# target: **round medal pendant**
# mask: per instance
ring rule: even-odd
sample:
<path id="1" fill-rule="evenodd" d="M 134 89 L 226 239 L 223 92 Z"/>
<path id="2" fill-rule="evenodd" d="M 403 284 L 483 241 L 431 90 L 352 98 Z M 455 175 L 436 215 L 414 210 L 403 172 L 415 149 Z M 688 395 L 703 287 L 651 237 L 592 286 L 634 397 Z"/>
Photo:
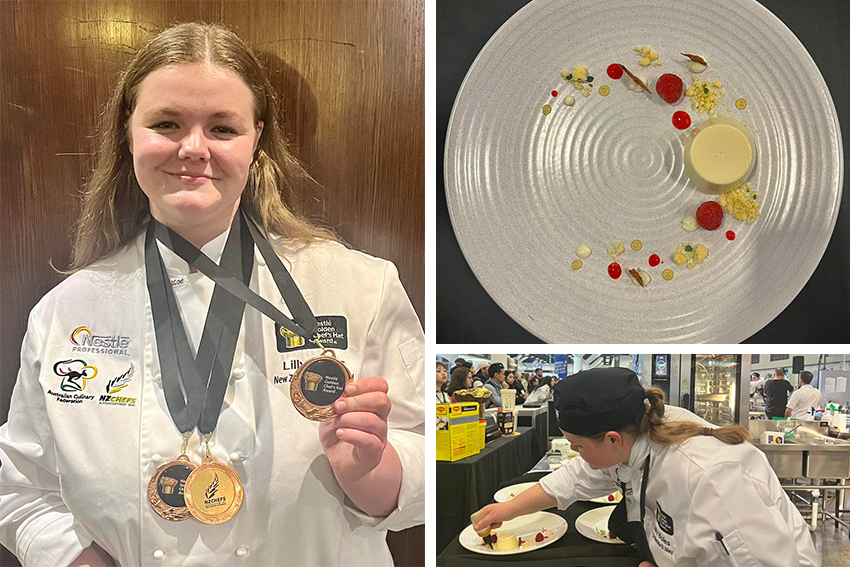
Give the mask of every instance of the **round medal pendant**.
<path id="1" fill-rule="evenodd" d="M 227 521 L 234 517 L 242 505 L 243 497 L 243 485 L 236 471 L 228 465 L 209 457 L 189 475 L 185 484 L 185 495 L 186 507 L 193 517 L 206 524 L 219 524 Z"/>
<path id="2" fill-rule="evenodd" d="M 166 462 L 157 469 L 150 479 L 148 486 L 148 496 L 149 502 L 156 513 L 165 520 L 174 521 L 183 521 L 190 517 L 190 513 L 185 504 L 184 493 L 186 480 L 196 467 L 184 453 L 174 460 Z"/>
<path id="3" fill-rule="evenodd" d="M 304 416 L 313 421 L 329 421 L 334 417 L 333 404 L 337 399 L 345 396 L 345 386 L 353 381 L 353 376 L 346 366 L 336 358 L 334 352 L 325 349 L 320 356 L 308 360 L 295 372 L 290 385 L 291 400 L 296 409 Z"/>

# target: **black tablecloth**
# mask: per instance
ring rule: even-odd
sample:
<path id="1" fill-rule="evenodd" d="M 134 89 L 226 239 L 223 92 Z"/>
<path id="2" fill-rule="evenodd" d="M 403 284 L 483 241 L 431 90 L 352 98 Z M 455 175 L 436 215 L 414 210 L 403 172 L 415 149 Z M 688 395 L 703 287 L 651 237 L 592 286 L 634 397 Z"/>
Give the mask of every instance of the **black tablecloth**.
<path id="1" fill-rule="evenodd" d="M 437 273 L 452 275 L 438 280 L 436 294 L 436 327 L 438 343 L 538 343 L 542 341 L 517 323 L 497 305 L 477 280 L 458 245 L 449 216 L 445 193 L 442 159 L 450 114 L 458 91 L 475 58 L 492 35 L 515 13 L 527 4 L 529 0 L 438 0 L 437 5 L 437 205 Z M 850 343 L 850 238 L 850 191 L 844 190 L 840 211 L 831 240 L 816 270 L 795 299 L 775 319 L 745 341 L 749 343 Z M 791 29 L 809 52 L 823 75 L 832 97 L 841 123 L 845 163 L 850 163 L 850 67 L 845 63 L 848 52 L 846 22 L 850 21 L 850 2 L 843 0 L 821 0 L 815 3 L 780 0 L 758 0 Z M 781 277 L 792 266 L 775 266 L 776 274 L 766 269 L 753 276 L 759 278 Z M 592 29 L 576 33 L 576 46 L 592 37 Z M 534 273 L 513 274 L 534 286 Z M 493 222 L 511 222 L 511 212 L 506 209 L 504 217 Z"/>
<path id="2" fill-rule="evenodd" d="M 576 502 L 563 512 L 556 509 L 547 510 L 566 519 L 568 523 L 567 533 L 559 540 L 544 548 L 523 554 L 501 556 L 485 555 L 472 552 L 461 546 L 458 539 L 459 529 L 451 542 L 437 558 L 437 567 L 481 567 L 490 563 L 508 562 L 525 567 L 636 567 L 640 562 L 635 552 L 630 546 L 601 543 L 587 539 L 576 531 L 575 524 L 577 517 L 589 510 L 606 505 L 590 502 Z M 532 473 L 506 481 L 503 486 L 538 480 L 547 473 Z M 438 508 L 437 517 L 437 525 L 441 523 L 442 519 Z"/>
<path id="3" fill-rule="evenodd" d="M 437 462 L 436 491 L 436 542 L 438 553 L 470 523 L 470 515 L 491 501 L 496 491 L 507 481 L 529 470 L 537 463 L 544 453 L 540 450 L 535 430 L 531 428 L 520 428 L 518 436 L 502 437 L 490 442 L 479 454 L 454 462 Z"/>

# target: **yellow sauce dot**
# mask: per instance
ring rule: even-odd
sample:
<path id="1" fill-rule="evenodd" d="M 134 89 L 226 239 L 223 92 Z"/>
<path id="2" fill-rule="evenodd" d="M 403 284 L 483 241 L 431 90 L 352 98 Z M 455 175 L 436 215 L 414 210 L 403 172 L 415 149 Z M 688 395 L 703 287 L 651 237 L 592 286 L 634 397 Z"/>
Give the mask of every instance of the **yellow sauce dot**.
<path id="1" fill-rule="evenodd" d="M 747 102 L 744 98 L 740 98 L 736 101 L 735 105 L 737 108 L 742 110 L 746 108 L 747 106 Z"/>
<path id="2" fill-rule="evenodd" d="M 582 267 L 583 263 L 580 259 L 577 259 L 572 262 L 572 269 L 574 270 L 578 270 Z"/>
<path id="3" fill-rule="evenodd" d="M 603 86 L 600 86 L 598 91 L 601 96 L 608 96 L 610 92 L 610 87 L 606 85 L 601 85 Z"/>
<path id="4" fill-rule="evenodd" d="M 638 251 L 642 249 L 642 245 L 641 241 L 637 240 L 635 240 L 631 243 L 631 247 L 634 251 Z"/>
<path id="5" fill-rule="evenodd" d="M 551 106 L 547 104 L 543 106 L 542 111 L 544 115 L 548 115 L 551 111 Z"/>
<path id="6" fill-rule="evenodd" d="M 664 279 L 670 281 L 674 276 L 674 272 L 670 269 L 665 269 L 662 273 L 663 280 Z"/>

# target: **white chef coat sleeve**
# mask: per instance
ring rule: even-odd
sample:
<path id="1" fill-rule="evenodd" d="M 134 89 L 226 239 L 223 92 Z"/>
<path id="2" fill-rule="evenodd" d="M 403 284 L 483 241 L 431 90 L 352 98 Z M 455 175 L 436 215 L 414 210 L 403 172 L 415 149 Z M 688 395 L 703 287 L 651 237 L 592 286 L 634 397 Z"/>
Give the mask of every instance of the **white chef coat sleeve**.
<path id="1" fill-rule="evenodd" d="M 564 510 L 577 500 L 588 500 L 609 494 L 617 488 L 609 469 L 603 470 L 593 470 L 582 457 L 574 457 L 552 473 L 542 478 L 539 482 L 544 491 L 551 497 L 557 500 L 557 508 Z"/>
<path id="2" fill-rule="evenodd" d="M 799 396 L 800 389 L 796 389 L 791 395 L 788 400 L 786 406 L 788 409 L 792 409 L 792 412 L 796 407 L 799 402 L 800 394 Z"/>
<path id="3" fill-rule="evenodd" d="M 384 269 L 382 292 L 375 316 L 368 334 L 366 351 L 363 358 L 362 377 L 381 376 L 388 382 L 392 408 L 388 418 L 388 441 L 396 450 L 403 468 L 403 473 L 397 508 L 385 518 L 367 516 L 346 499 L 346 507 L 364 523 L 376 529 L 397 531 L 425 523 L 425 387 L 424 334 L 418 318 L 400 281 L 395 266 L 387 261 Z"/>
<path id="4" fill-rule="evenodd" d="M 706 567 L 733 564 L 766 567 L 785 567 L 789 565 L 804 567 L 819 567 L 820 563 L 810 534 L 802 518 L 778 486 L 772 488 L 769 484 L 747 473 L 740 462 L 725 462 L 713 466 L 704 472 L 693 493 L 686 524 L 683 548 L 686 557 L 695 557 L 697 565 Z M 723 537 L 723 546 L 716 540 L 718 532 Z M 727 552 L 735 561 L 720 556 Z"/>
<path id="5" fill-rule="evenodd" d="M 20 371 L 13 391 L 8 421 L 0 427 L 0 533 L 0 543 L 15 553 L 24 566 L 68 566 L 83 550 L 91 545 L 93 539 L 74 518 L 64 503 L 60 493 L 60 484 L 56 462 L 54 441 L 46 410 L 43 392 L 38 380 L 45 341 L 40 332 L 43 322 L 36 318 L 37 307 L 30 316 L 29 326 L 22 347 Z"/>

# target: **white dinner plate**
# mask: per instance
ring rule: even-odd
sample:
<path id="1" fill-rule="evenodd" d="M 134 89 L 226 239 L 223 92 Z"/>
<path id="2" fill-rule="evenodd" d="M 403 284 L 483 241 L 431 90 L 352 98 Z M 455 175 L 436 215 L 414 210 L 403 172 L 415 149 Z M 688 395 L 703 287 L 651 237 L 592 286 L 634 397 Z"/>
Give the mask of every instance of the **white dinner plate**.
<path id="1" fill-rule="evenodd" d="M 525 553 L 545 547 L 561 538 L 567 532 L 567 522 L 560 516 L 547 512 L 536 512 L 536 513 L 518 517 L 505 523 L 498 529 L 494 531 L 498 534 L 504 532 L 513 532 L 518 538 L 534 542 L 531 546 L 508 551 L 502 551 L 495 549 L 491 549 L 486 545 L 482 545 L 483 541 L 476 533 L 471 525 L 467 526 L 458 537 L 462 546 L 473 552 L 490 555 L 509 555 Z M 534 541 L 535 535 L 545 529 L 554 533 L 541 542 Z"/>
<path id="2" fill-rule="evenodd" d="M 610 495 L 608 495 L 591 499 L 590 502 L 599 503 L 612 503 L 616 505 L 619 502 L 608 500 L 609 496 L 615 496 L 618 494 L 622 494 L 618 492 L 615 492 Z"/>
<path id="3" fill-rule="evenodd" d="M 522 492 L 540 483 L 537 482 L 528 482 L 526 483 L 522 483 L 505 487 L 496 492 L 493 499 L 497 502 L 506 502 Z"/>
<path id="4" fill-rule="evenodd" d="M 839 208 L 843 178 L 843 149 L 837 114 L 822 74 L 802 44 L 778 18 L 754 0 L 572 0 L 534 0 L 518 12 L 495 33 L 473 63 L 457 96 L 448 129 L 445 156 L 446 191 L 450 214 L 459 245 L 478 280 L 504 311 L 533 334 L 551 343 L 737 343 L 749 337 L 775 318 L 798 294 L 817 266 L 832 234 Z M 680 52 L 702 54 L 710 64 L 699 80 L 720 80 L 726 95 L 716 110 L 748 124 L 756 145 L 756 165 L 748 180 L 761 198 L 761 217 L 751 226 L 726 216 L 720 230 L 684 232 L 681 221 L 711 197 L 698 192 L 684 173 L 682 150 L 688 131 L 676 130 L 671 121 L 674 110 L 688 111 L 695 125 L 709 116 L 692 111 L 689 97 L 671 106 L 654 94 L 654 82 L 662 73 L 676 73 L 688 87 L 693 76 Z M 686 241 L 710 248 L 706 262 L 689 271 L 671 260 L 676 246 Z M 610 80 L 605 69 L 615 61 L 648 78 L 652 94 L 630 92 L 624 79 Z M 595 78 L 592 96 L 586 98 L 560 75 L 582 64 Z M 611 242 L 624 241 L 626 251 L 618 257 L 624 274 L 616 281 L 607 274 Z M 642 68 L 633 47 L 648 45 L 660 54 L 662 66 Z M 653 277 L 647 288 L 634 285 L 627 270 L 640 267 Z M 578 271 L 570 268 L 580 244 L 591 246 L 592 254 Z M 664 264 L 650 268 L 649 255 L 658 254 Z M 639 253 L 629 248 L 633 239 L 643 242 Z M 666 268 L 675 270 L 672 281 L 661 278 Z M 564 106 L 565 95 L 576 97 L 575 106 Z M 743 111 L 734 104 L 741 97 L 749 103 Z M 610 86 L 610 96 L 599 95 L 600 85 Z M 736 231 L 735 241 L 726 240 L 727 229 Z M 547 103 L 553 110 L 546 116 L 541 110 Z M 523 277 L 505 277 L 506 271 Z"/>
<path id="5" fill-rule="evenodd" d="M 612 544 L 625 544 L 622 540 L 608 538 L 598 533 L 596 529 L 608 531 L 608 519 L 616 506 L 607 506 L 594 509 L 586 512 L 579 516 L 576 521 L 576 530 L 582 535 L 595 541 Z"/>

